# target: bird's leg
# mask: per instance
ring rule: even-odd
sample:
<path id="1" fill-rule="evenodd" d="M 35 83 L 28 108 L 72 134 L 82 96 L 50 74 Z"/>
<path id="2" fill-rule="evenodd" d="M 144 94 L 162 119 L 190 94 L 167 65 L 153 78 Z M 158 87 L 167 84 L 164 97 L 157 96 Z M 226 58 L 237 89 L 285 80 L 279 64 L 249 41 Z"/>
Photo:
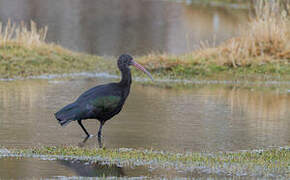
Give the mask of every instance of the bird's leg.
<path id="1" fill-rule="evenodd" d="M 101 137 L 98 137 L 98 140 L 99 148 L 103 148 L 103 144 L 102 139 Z"/>
<path id="2" fill-rule="evenodd" d="M 104 121 L 100 121 L 100 125 L 98 133 L 98 138 L 101 138 L 102 128 L 104 124 Z"/>
<path id="3" fill-rule="evenodd" d="M 79 143 L 79 147 L 84 147 L 84 146 L 86 142 L 89 138 L 89 136 L 86 136 L 83 141 Z"/>
<path id="4" fill-rule="evenodd" d="M 88 136 L 86 137 L 85 137 L 83 141 L 82 142 L 82 143 L 86 143 L 86 142 L 89 138 L 89 136 Z"/>
<path id="5" fill-rule="evenodd" d="M 90 135 L 85 128 L 82 123 L 81 120 L 78 120 L 78 123 L 86 134 L 88 138 L 89 136 L 90 138 Z"/>

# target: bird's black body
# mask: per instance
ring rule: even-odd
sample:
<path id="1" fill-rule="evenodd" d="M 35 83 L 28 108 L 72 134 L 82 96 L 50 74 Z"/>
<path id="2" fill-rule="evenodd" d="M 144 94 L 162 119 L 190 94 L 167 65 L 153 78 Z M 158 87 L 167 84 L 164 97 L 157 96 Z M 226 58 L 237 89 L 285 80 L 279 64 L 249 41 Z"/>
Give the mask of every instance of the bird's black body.
<path id="1" fill-rule="evenodd" d="M 73 103 L 66 106 L 59 111 L 55 114 L 61 125 L 65 125 L 71 121 L 75 120 L 94 119 L 98 119 L 102 123 L 103 123 L 114 116 L 120 112 L 126 99 L 128 95 L 130 90 L 130 86 L 124 88 L 118 83 L 112 83 L 104 85 L 100 85 L 88 90 L 84 93 Z"/>
<path id="2" fill-rule="evenodd" d="M 79 124 L 88 136 L 90 136 L 80 121 L 87 119 L 95 119 L 99 120 L 101 125 L 98 134 L 100 138 L 103 124 L 108 120 L 120 112 L 128 96 L 130 91 L 131 81 L 131 74 L 129 66 L 135 63 L 130 55 L 121 55 L 118 60 L 118 67 L 122 74 L 122 78 L 120 82 L 116 83 L 111 83 L 94 87 L 85 92 L 74 102 L 64 107 L 55 114 L 56 118 L 62 126 L 67 124 L 72 121 L 78 121 Z"/>

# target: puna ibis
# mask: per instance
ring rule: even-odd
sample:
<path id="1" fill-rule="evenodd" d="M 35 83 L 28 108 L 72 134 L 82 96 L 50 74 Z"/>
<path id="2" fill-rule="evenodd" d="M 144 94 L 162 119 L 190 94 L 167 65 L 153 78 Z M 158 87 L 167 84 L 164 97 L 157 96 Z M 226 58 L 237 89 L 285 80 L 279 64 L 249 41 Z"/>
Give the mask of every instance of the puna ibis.
<path id="1" fill-rule="evenodd" d="M 139 64 L 135 62 L 131 56 L 126 54 L 124 54 L 119 57 L 117 64 L 122 76 L 120 82 L 116 83 L 112 83 L 101 85 L 99 85 L 88 90 L 78 97 L 76 101 L 62 108 L 62 109 L 55 113 L 55 117 L 59 122 L 61 126 L 65 126 L 72 121 L 77 121 L 80 126 L 86 134 L 88 138 L 90 135 L 82 124 L 82 120 L 91 119 L 95 119 L 100 122 L 100 126 L 98 132 L 98 137 L 101 138 L 102 128 L 106 121 L 110 119 L 121 111 L 124 104 L 128 96 L 130 91 L 131 81 L 131 72 L 129 66 L 133 65 L 134 66 L 145 73 L 153 80 L 151 74 L 143 67 Z"/>

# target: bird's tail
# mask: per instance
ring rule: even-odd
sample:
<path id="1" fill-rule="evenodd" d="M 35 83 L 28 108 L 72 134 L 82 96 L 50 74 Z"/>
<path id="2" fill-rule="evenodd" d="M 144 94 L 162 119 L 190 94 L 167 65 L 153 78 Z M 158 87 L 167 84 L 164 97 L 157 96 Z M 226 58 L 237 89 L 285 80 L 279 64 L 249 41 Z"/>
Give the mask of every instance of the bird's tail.
<path id="1" fill-rule="evenodd" d="M 72 121 L 77 119 L 76 115 L 79 110 L 79 106 L 77 104 L 73 103 L 71 104 L 70 104 L 62 108 L 62 109 L 55 113 L 55 116 L 56 118 L 59 122 L 61 126 L 65 126 Z"/>

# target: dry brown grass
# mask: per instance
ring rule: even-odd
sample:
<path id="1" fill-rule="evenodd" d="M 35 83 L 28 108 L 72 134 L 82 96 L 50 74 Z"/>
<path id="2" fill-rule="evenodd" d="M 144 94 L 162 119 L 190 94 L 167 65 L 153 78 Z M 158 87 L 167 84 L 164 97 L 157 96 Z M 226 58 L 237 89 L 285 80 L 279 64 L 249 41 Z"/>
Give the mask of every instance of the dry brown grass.
<path id="1" fill-rule="evenodd" d="M 249 24 L 245 27 L 241 28 L 239 37 L 233 38 L 227 41 L 215 48 L 210 48 L 203 46 L 203 48 L 195 53 L 200 57 L 211 59 L 219 64 L 228 65 L 235 67 L 240 66 L 244 66 L 255 63 L 262 63 L 280 60 L 290 60 L 290 22 L 288 14 L 290 7 L 282 8 L 281 4 L 277 1 L 271 3 L 268 1 L 261 1 L 256 2 L 255 11 L 256 16 L 250 20 Z"/>
<path id="2" fill-rule="evenodd" d="M 201 42 L 200 49 L 184 55 L 180 56 L 161 54 L 152 54 L 138 59 L 141 63 L 149 69 L 154 70 L 162 69 L 166 70 L 170 70 L 178 65 L 185 67 L 193 67 L 189 65 L 200 65 L 204 67 L 211 64 L 215 64 L 228 67 L 246 67 L 250 65 L 259 65 L 269 63 L 281 63 L 288 66 L 290 59 L 290 3 L 282 3 L 283 1 L 275 1 L 273 2 L 261 0 L 257 0 L 255 3 L 255 16 L 250 19 L 249 23 L 245 26 L 236 29 L 240 31 L 237 37 L 230 39 L 216 47 L 213 47 L 205 42 Z M 285 1 L 290 2 L 289 0 L 285 0 Z"/>
<path id="3" fill-rule="evenodd" d="M 9 20 L 4 25 L 1 21 L 0 24 L 0 48 L 7 48 L 5 47 L 14 48 L 21 48 L 38 51 L 38 50 L 47 51 L 45 52 L 49 53 L 52 51 L 63 54 L 67 54 L 76 55 L 77 53 L 72 52 L 58 45 L 53 43 L 49 43 L 45 41 L 47 33 L 48 28 L 47 26 L 43 27 L 38 27 L 36 23 L 35 22 L 31 20 L 29 24 L 25 24 L 24 22 L 19 23 L 13 23 Z"/>
<path id="4" fill-rule="evenodd" d="M 1 23 L 0 21 L 0 44 L 5 46 L 8 43 L 14 43 L 19 45 L 23 45 L 26 47 L 37 46 L 45 44 L 45 40 L 47 32 L 47 27 L 41 28 L 37 28 L 37 26 L 35 22 L 31 21 L 29 25 L 28 25 L 23 22 L 19 23 L 21 24 L 12 23 L 9 19 L 6 25 L 3 25 L 2 21 Z"/>

